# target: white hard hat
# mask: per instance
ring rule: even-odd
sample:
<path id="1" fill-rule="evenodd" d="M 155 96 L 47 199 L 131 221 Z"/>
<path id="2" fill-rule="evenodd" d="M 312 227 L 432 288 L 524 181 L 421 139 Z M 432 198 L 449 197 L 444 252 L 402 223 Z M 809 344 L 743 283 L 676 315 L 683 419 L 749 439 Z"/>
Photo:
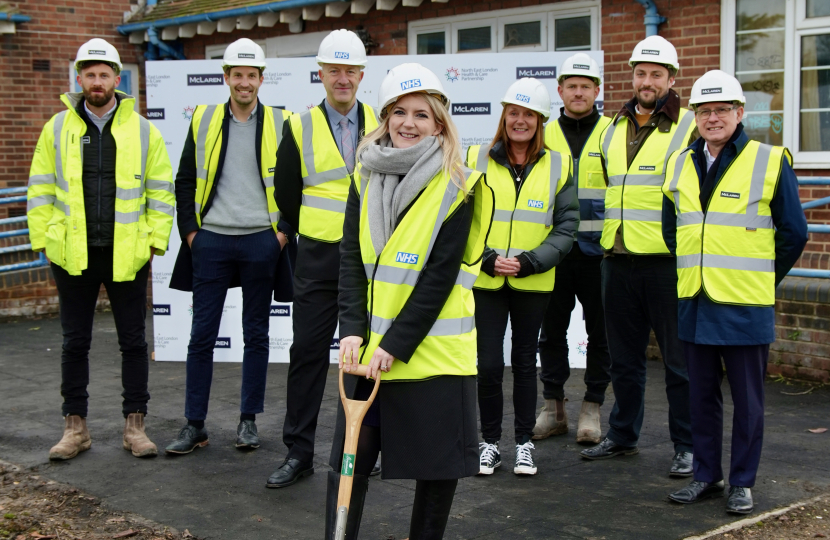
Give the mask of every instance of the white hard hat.
<path id="1" fill-rule="evenodd" d="M 264 70 L 266 67 L 265 54 L 261 46 L 250 39 L 246 38 L 241 38 L 228 45 L 223 56 L 222 68 L 229 67 L 239 67 L 241 66 L 254 67 Z"/>
<path id="2" fill-rule="evenodd" d="M 418 63 L 405 63 L 392 68 L 382 81 L 379 91 L 379 116 L 382 120 L 386 115 L 386 108 L 395 102 L 403 95 L 418 92 L 425 92 L 439 98 L 449 111 L 450 101 L 439 78 L 431 71 Z"/>
<path id="3" fill-rule="evenodd" d="M 658 35 L 654 35 L 648 37 L 637 44 L 629 61 L 629 65 L 633 67 L 638 63 L 653 63 L 662 65 L 673 68 L 675 72 L 679 70 L 679 65 L 677 52 L 674 46 L 664 38 Z"/>
<path id="4" fill-rule="evenodd" d="M 736 101 L 744 105 L 746 102 L 741 84 L 736 78 L 721 70 L 712 70 L 707 72 L 693 83 L 689 105 L 697 105 L 710 102 L 731 102 Z"/>
<path id="5" fill-rule="evenodd" d="M 521 78 L 513 83 L 508 89 L 504 97 L 501 101 L 502 105 L 513 104 L 527 108 L 540 114 L 546 122 L 550 116 L 551 101 L 549 92 L 543 83 L 534 78 Z"/>
<path id="6" fill-rule="evenodd" d="M 317 63 L 321 65 L 326 64 L 334 64 L 351 65 L 365 67 L 367 63 L 367 57 L 365 47 L 362 41 L 354 32 L 344 29 L 339 29 L 333 31 L 324 38 L 320 45 L 316 59 Z"/>
<path id="7" fill-rule="evenodd" d="M 102 38 L 93 38 L 85 43 L 78 49 L 75 61 L 75 65 L 76 71 L 79 71 L 79 64 L 89 61 L 103 62 L 111 64 L 117 75 L 121 71 L 122 65 L 119 54 L 115 47 Z"/>
<path id="8" fill-rule="evenodd" d="M 564 79 L 573 76 L 577 76 L 589 78 L 593 80 L 598 87 L 602 84 L 602 78 L 599 66 L 597 62 L 585 53 L 578 53 L 565 60 L 561 67 L 558 77 L 558 82 L 561 84 Z"/>

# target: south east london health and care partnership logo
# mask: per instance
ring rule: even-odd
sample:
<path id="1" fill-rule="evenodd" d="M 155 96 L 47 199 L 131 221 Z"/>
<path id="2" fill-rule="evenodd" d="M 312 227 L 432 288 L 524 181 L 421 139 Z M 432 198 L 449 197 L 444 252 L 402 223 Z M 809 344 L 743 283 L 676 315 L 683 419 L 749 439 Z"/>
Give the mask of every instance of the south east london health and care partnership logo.
<path id="1" fill-rule="evenodd" d="M 194 112 L 195 112 L 195 107 L 189 106 L 185 106 L 182 113 L 185 120 L 191 120 Z"/>
<path id="2" fill-rule="evenodd" d="M 446 70 L 446 77 L 447 81 L 451 82 L 455 82 L 459 80 L 460 72 L 459 68 L 451 67 Z"/>

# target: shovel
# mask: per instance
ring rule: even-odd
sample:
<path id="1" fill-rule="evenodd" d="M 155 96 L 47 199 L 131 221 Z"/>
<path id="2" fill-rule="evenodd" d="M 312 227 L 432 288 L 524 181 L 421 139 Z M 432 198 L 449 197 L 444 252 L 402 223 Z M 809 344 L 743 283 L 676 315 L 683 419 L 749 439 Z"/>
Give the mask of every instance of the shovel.
<path id="1" fill-rule="evenodd" d="M 377 394 L 382 374 L 379 370 L 372 393 L 366 401 L 346 399 L 343 380 L 344 370 L 340 368 L 339 377 L 339 383 L 340 395 L 346 417 L 346 432 L 337 505 L 337 511 L 335 525 L 335 540 L 344 540 L 350 500 L 352 491 L 356 452 L 361 424 L 365 415 L 369 409 Z M 350 364 L 353 368 L 348 374 L 365 377 L 368 371 L 368 365 Z"/>

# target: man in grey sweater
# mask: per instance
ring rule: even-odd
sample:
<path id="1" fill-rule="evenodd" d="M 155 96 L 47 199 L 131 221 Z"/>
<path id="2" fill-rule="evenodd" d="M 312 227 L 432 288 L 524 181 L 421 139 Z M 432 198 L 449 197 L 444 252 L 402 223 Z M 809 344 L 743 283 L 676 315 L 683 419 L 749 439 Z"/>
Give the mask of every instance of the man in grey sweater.
<path id="1" fill-rule="evenodd" d="M 227 289 L 241 285 L 243 296 L 242 317 L 244 340 L 240 418 L 237 433 L 236 448 L 254 449 L 260 446 L 255 420 L 256 414 L 263 412 L 269 349 L 269 324 L 271 299 L 275 284 L 275 274 L 281 250 L 292 233 L 280 220 L 273 194 L 273 174 L 276 164 L 277 140 L 286 112 L 260 104 L 257 97 L 265 64 L 263 50 L 253 41 L 242 38 L 228 47 L 224 59 L 225 80 L 230 90 L 230 100 L 224 105 L 200 106 L 196 108 L 177 174 L 178 223 L 182 244 L 171 281 L 171 288 L 193 291 L 193 314 L 191 335 L 188 348 L 185 411 L 187 423 L 166 450 L 167 454 L 186 454 L 209 442 L 205 426 L 213 368 L 213 348 L 218 347 L 239 347 L 229 339 L 217 340 Z"/>

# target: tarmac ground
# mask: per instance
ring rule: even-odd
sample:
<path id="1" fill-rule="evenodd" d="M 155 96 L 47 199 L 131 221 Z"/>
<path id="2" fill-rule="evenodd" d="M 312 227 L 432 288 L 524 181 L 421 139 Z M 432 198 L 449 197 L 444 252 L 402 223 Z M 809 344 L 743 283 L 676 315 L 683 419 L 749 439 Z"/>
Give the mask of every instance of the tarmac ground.
<path id="1" fill-rule="evenodd" d="M 285 411 L 286 364 L 270 364 L 265 413 L 256 418 L 263 446 L 252 453 L 234 449 L 241 377 L 241 363 L 216 363 L 209 414 L 210 445 L 185 456 L 138 460 L 122 449 L 120 357 L 112 314 L 97 314 L 90 360 L 91 373 L 89 427 L 94 442 L 90 450 L 67 462 L 48 462 L 48 449 L 61 438 L 63 423 L 60 413 L 60 369 L 61 331 L 58 319 L 22 320 L 0 325 L 0 459 L 37 471 L 44 477 L 71 484 L 103 500 L 103 504 L 211 539 L 322 539 L 324 529 L 326 480 L 337 399 L 336 367 L 330 369 L 317 433 L 315 474 L 286 489 L 265 489 L 265 481 L 286 456 L 280 433 Z M 494 475 L 460 480 L 445 539 L 678 539 L 708 531 L 739 519 L 724 513 L 725 498 L 688 506 L 670 504 L 665 496 L 689 481 L 667 477 L 673 450 L 668 431 L 668 410 L 661 364 L 649 362 L 644 421 L 638 455 L 597 462 L 583 461 L 577 453 L 583 448 L 575 443 L 575 429 L 581 402 L 583 370 L 573 370 L 567 389 L 571 433 L 536 442 L 535 456 L 539 473 L 531 477 L 513 476 L 511 374 L 506 368 L 503 466 Z M 804 394 L 807 388 L 768 380 L 764 450 L 755 490 L 756 515 L 830 491 L 830 432 L 815 434 L 806 430 L 830 425 L 830 388 L 819 388 Z M 360 538 L 392 540 L 407 538 L 415 482 L 374 478 L 370 481 Z M 185 363 L 152 362 L 150 369 L 150 412 L 147 418 L 147 433 L 162 450 L 183 425 Z M 725 381 L 724 472 L 728 475 L 732 407 Z M 604 433 L 614 397 L 610 389 L 601 413 Z M 152 321 L 148 319 L 148 336 L 152 336 Z"/>

